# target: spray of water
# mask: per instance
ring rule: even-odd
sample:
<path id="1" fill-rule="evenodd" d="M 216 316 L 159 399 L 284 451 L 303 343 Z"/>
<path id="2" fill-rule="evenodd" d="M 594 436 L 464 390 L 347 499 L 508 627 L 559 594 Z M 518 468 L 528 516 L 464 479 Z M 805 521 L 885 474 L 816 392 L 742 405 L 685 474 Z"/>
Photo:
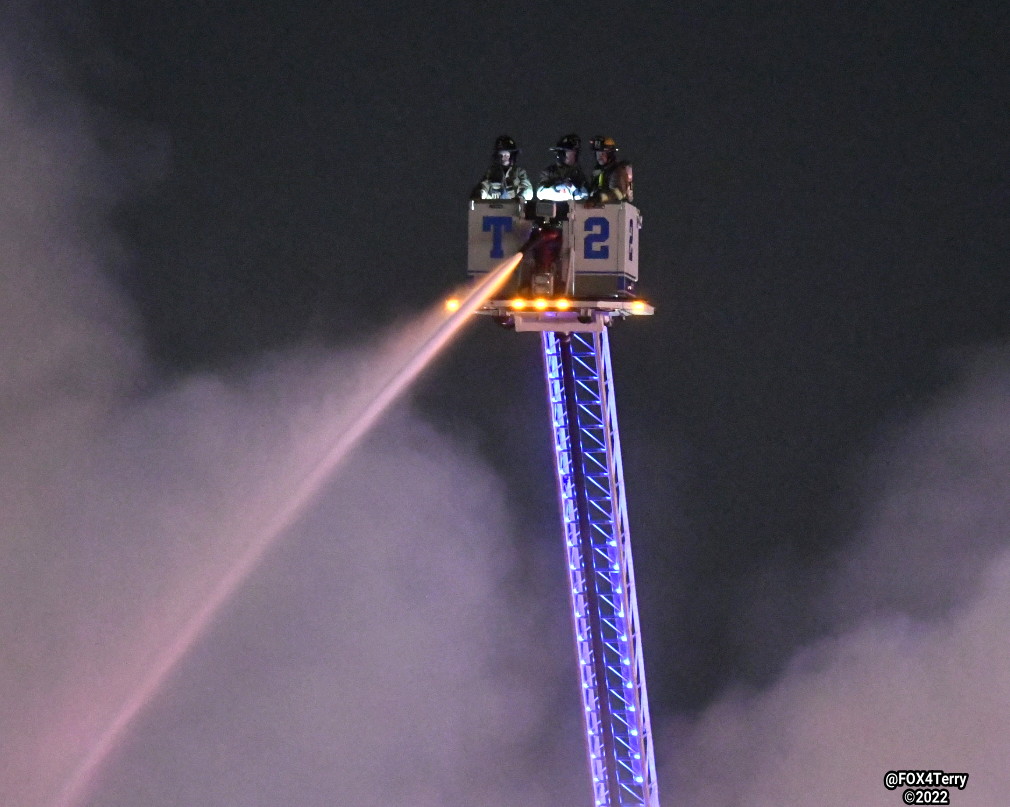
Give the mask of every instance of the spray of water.
<path id="1" fill-rule="evenodd" d="M 451 316 L 440 310 L 428 316 L 418 330 L 418 348 L 359 393 L 347 428 L 342 429 L 319 460 L 309 469 L 268 519 L 250 530 L 250 538 L 244 549 L 152 664 L 114 714 L 113 718 L 85 755 L 53 803 L 54 807 L 72 807 L 80 802 L 99 768 L 132 723 L 158 691 L 173 670 L 205 631 L 217 613 L 250 574 L 277 539 L 292 526 L 354 448 L 389 408 L 448 343 L 477 309 L 501 287 L 522 259 L 522 253 L 517 253 L 500 264 L 471 288 Z"/>

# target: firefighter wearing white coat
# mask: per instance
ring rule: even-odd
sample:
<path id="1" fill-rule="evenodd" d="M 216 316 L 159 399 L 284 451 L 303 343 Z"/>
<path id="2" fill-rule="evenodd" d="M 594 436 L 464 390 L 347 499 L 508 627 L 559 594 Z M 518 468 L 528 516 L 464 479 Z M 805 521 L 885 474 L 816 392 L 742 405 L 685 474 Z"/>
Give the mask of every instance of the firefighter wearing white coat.
<path id="1" fill-rule="evenodd" d="M 533 196 L 533 188 L 526 171 L 516 164 L 516 157 L 519 151 L 514 139 L 507 135 L 501 135 L 496 140 L 493 147 L 492 161 L 482 180 L 473 191 L 472 198 L 476 200 L 518 199 L 529 201 Z"/>
<path id="2" fill-rule="evenodd" d="M 576 134 L 572 133 L 560 138 L 557 143 L 551 150 L 555 152 L 555 163 L 542 171 L 540 177 L 536 194 L 538 199 L 550 201 L 577 201 L 588 197 L 586 177 L 579 163 L 579 153 L 582 139 Z"/>

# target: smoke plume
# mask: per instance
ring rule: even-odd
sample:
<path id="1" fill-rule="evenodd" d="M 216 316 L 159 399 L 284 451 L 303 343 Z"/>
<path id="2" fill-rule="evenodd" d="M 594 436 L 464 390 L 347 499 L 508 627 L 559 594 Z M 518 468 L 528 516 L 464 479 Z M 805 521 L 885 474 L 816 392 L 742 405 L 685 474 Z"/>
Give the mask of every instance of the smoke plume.
<path id="1" fill-rule="evenodd" d="M 665 797 L 677 805 L 714 807 L 853 803 L 864 804 L 903 803 L 901 791 L 887 792 L 882 779 L 889 770 L 939 770 L 971 774 L 966 789 L 951 792 L 951 803 L 984 807 L 1006 801 L 1005 739 L 1010 733 L 1010 655 L 1006 640 L 1006 614 L 1010 612 L 1010 511 L 1005 492 L 1010 486 L 1010 456 L 1008 452 L 1010 364 L 1004 351 L 992 351 L 976 361 L 961 384 L 879 453 L 868 487 L 882 491 L 867 507 L 866 525 L 856 541 L 840 555 L 817 606 L 833 629 L 832 635 L 799 650 L 774 685 L 763 691 L 734 690 L 696 720 L 673 727 L 666 738 Z"/>
<path id="2" fill-rule="evenodd" d="M 116 198 L 94 167 L 107 164 L 87 109 L 8 59 L 0 68 L 0 153 L 6 180 L 0 191 L 0 542 L 0 748 L 0 804 L 49 807 L 155 658 L 229 567 L 254 525 L 269 517 L 347 418 L 348 404 L 404 345 L 394 333 L 382 345 L 274 356 L 245 371 L 162 382 L 147 366 L 130 308 L 105 275 L 122 251 L 97 224 Z M 500 480 L 465 448 L 402 408 L 379 429 L 226 606 L 109 752 L 82 797 L 81 806 L 283 804 L 305 805 L 552 804 L 584 789 L 581 752 L 578 727 L 563 733 L 552 696 L 575 678 L 542 648 L 544 635 L 567 639 L 564 629 L 529 603 L 543 602 L 539 581 L 522 575 Z"/>

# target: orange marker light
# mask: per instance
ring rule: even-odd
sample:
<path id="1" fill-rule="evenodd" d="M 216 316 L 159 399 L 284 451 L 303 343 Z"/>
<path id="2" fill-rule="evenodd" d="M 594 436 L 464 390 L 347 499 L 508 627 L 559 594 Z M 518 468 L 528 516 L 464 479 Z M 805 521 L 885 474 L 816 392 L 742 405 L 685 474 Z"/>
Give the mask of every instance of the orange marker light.
<path id="1" fill-rule="evenodd" d="M 534 307 L 538 310 L 543 311 L 548 307 L 548 301 L 544 298 L 536 298 L 533 302 Z"/>
<path id="2" fill-rule="evenodd" d="M 557 309 L 563 311 L 568 310 L 571 306 L 571 302 L 564 298 L 559 298 L 555 303 Z"/>
<path id="3" fill-rule="evenodd" d="M 646 305 L 643 301 L 637 300 L 632 303 L 631 306 L 632 311 L 636 313 L 641 313 L 646 309 Z"/>
<path id="4" fill-rule="evenodd" d="M 513 309 L 520 310 L 524 309 L 528 303 L 525 299 L 517 297 L 511 301 L 511 305 Z"/>
<path id="5" fill-rule="evenodd" d="M 458 310 L 460 306 L 460 300 L 456 298 L 448 298 L 445 303 L 445 309 L 449 312 L 454 312 Z"/>

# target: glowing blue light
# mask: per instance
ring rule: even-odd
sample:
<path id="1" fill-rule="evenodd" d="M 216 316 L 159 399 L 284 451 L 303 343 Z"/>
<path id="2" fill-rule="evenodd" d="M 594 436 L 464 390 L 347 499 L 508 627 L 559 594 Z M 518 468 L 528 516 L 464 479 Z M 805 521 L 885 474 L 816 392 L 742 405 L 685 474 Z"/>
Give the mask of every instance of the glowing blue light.
<path id="1" fill-rule="evenodd" d="M 574 620 L 589 758 L 597 807 L 657 807 L 653 789 L 651 745 L 630 738 L 648 737 L 648 711 L 639 708 L 645 696 L 644 680 L 636 680 L 630 656 L 640 657 L 639 639 L 627 616 L 634 613 L 635 597 L 621 471 L 607 332 L 599 333 L 572 333 L 563 344 L 557 334 L 544 332 L 543 343 L 559 487 Z M 584 569 L 582 549 L 601 565 Z M 616 792 L 611 792 L 607 781 L 613 774 Z M 602 664 L 603 676 L 597 679 L 595 664 Z M 582 468 L 575 462 L 579 444 Z M 568 422 L 569 412 L 575 412 L 576 423 Z M 601 714 L 609 700 L 608 720 Z M 603 744 L 617 754 L 602 753 Z M 588 513 L 580 512 L 588 498 Z M 651 788 L 641 787 L 647 777 Z M 622 610 L 626 602 L 632 611 Z"/>

